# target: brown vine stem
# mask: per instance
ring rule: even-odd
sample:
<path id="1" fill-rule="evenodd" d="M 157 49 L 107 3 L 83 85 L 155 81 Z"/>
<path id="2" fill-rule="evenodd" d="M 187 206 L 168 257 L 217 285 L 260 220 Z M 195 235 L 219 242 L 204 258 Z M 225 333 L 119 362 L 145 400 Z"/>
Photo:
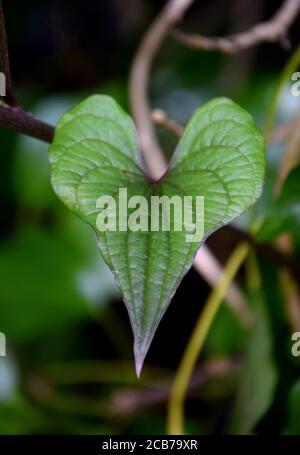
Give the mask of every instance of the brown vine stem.
<path id="1" fill-rule="evenodd" d="M 156 55 L 163 41 L 166 37 L 171 29 L 182 17 L 194 0 L 169 0 L 161 12 L 150 26 L 142 40 L 135 56 L 132 66 L 129 81 L 129 93 L 132 110 L 138 132 L 140 144 L 147 167 L 154 178 L 160 178 L 165 171 L 166 167 L 166 163 L 157 141 L 153 124 L 151 120 L 151 112 L 148 99 L 148 93 L 149 79 L 153 62 Z"/>
<path id="2" fill-rule="evenodd" d="M 29 136 L 48 142 L 52 141 L 54 132 L 54 128 L 38 119 L 29 113 L 25 112 L 18 103 L 14 94 L 11 76 L 9 57 L 4 17 L 2 1 L 0 0 L 0 53 L 1 69 L 5 75 L 6 83 L 6 95 L 4 99 L 0 104 L 0 125 Z"/>
<path id="3" fill-rule="evenodd" d="M 3 103 L 4 104 L 0 104 L 0 125 L 8 128 L 18 132 L 22 134 L 36 138 L 51 144 L 54 134 L 54 128 L 38 119 L 31 114 L 23 111 L 20 107 L 14 108 Z"/>
<path id="4" fill-rule="evenodd" d="M 116 392 L 111 395 L 106 404 L 108 414 L 112 416 L 122 416 L 126 417 L 135 415 L 139 415 L 148 410 L 159 405 L 163 405 L 168 401 L 172 384 L 171 378 L 166 378 L 165 380 L 155 381 L 149 386 L 143 387 L 143 383 L 137 388 L 127 386 Z M 225 379 L 234 378 L 239 370 L 240 364 L 240 359 L 238 355 L 231 357 L 223 357 L 207 360 L 201 363 L 195 370 L 189 383 L 188 394 L 189 397 L 199 397 L 199 391 L 212 379 Z"/>
<path id="5" fill-rule="evenodd" d="M 3 10 L 2 0 L 0 0 L 0 60 L 3 72 L 5 76 L 6 80 L 6 101 L 8 105 L 16 107 L 18 106 L 18 104 L 13 91 L 11 73 L 10 67 L 8 50 L 6 33 L 4 13 Z"/>
<path id="6" fill-rule="evenodd" d="M 183 135 L 184 128 L 172 119 L 161 109 L 154 109 L 151 114 L 151 118 L 153 122 L 157 125 L 161 126 L 168 130 L 172 133 L 178 138 L 179 138 Z"/>
<path id="7" fill-rule="evenodd" d="M 144 159 L 151 175 L 155 178 L 161 177 L 167 168 L 167 164 L 157 141 L 154 126 L 151 119 L 151 109 L 149 103 L 148 93 L 150 74 L 155 57 L 162 43 L 172 28 L 183 16 L 185 12 L 192 4 L 194 0 L 169 0 L 169 1 L 151 25 L 143 38 L 135 56 L 130 73 L 129 84 L 129 96 L 133 114 L 137 128 L 140 144 Z M 194 262 L 194 267 L 205 280 L 212 286 L 216 285 L 222 273 L 222 267 L 205 244 L 198 252 Z M 243 325 L 247 325 L 251 324 L 252 318 L 251 312 L 243 295 L 236 284 L 232 283 L 228 290 L 226 302 L 239 319 Z"/>
<path id="8" fill-rule="evenodd" d="M 207 37 L 197 34 L 187 34 L 177 29 L 172 31 L 171 35 L 181 43 L 195 49 L 199 49 L 208 51 L 212 51 L 216 50 L 228 54 L 234 54 L 263 42 L 275 42 L 282 38 L 287 32 L 289 28 L 299 13 L 300 9 L 300 0 L 285 0 L 275 15 L 269 20 L 256 25 L 248 30 L 244 32 L 222 38 L 218 37 Z"/>

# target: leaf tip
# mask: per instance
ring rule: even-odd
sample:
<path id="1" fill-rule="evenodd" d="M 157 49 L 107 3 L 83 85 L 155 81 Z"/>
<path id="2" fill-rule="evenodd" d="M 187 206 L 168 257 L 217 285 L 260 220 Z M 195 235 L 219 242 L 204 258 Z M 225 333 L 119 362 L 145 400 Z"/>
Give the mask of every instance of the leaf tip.
<path id="1" fill-rule="evenodd" d="M 144 362 L 147 352 L 147 351 L 142 352 L 144 351 L 135 350 L 134 357 L 135 355 L 135 368 L 137 377 L 140 378 L 141 373 Z"/>
<path id="2" fill-rule="evenodd" d="M 140 378 L 141 372 L 143 366 L 144 360 L 144 356 L 137 356 L 136 354 L 135 359 L 135 366 L 136 374 L 138 379 Z"/>

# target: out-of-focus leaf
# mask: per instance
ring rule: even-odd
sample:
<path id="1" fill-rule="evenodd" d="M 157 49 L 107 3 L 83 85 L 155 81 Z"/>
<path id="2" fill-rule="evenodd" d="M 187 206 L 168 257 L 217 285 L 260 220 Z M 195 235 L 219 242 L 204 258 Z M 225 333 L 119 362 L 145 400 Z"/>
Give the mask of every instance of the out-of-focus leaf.
<path id="1" fill-rule="evenodd" d="M 62 235 L 66 237 L 72 245 L 72 247 L 80 265 L 79 269 L 76 273 L 76 280 L 80 289 L 81 294 L 85 296 L 87 303 L 95 309 L 100 308 L 103 303 L 107 302 L 109 299 L 119 297 L 119 291 L 111 273 L 95 246 L 95 239 L 94 233 L 90 231 L 86 224 L 69 212 L 63 211 L 60 215 L 59 229 Z"/>
<path id="2" fill-rule="evenodd" d="M 106 267 L 98 256 L 98 262 L 86 260 L 92 258 L 79 250 L 71 236 L 64 235 L 58 230 L 50 230 L 33 228 L 20 231 L 16 239 L 12 239 L 1 248 L 0 255 L 0 272 L 1 276 L 0 301 L 0 326 L 2 331 L 14 339 L 27 339 L 42 335 L 57 328 L 62 328 L 67 324 L 83 318 L 87 318 L 89 313 L 87 305 L 99 303 L 105 301 L 112 292 L 106 281 L 107 277 Z M 92 234 L 86 231 L 86 226 L 78 220 L 85 232 L 78 230 L 77 244 L 84 243 L 85 234 Z M 95 266 L 97 270 L 97 283 L 93 284 Z M 105 275 L 100 274 L 102 269 Z"/>
<path id="3" fill-rule="evenodd" d="M 282 233 L 289 232 L 299 235 L 300 223 L 300 166 L 298 166 L 292 170 L 288 176 L 283 186 L 282 193 L 267 214 L 267 216 L 256 237 L 258 241 L 268 241 L 273 239 L 278 235 Z"/>
<path id="4" fill-rule="evenodd" d="M 122 292 L 130 317 L 135 339 L 134 348 L 137 372 L 139 373 L 157 327 L 183 277 L 192 265 L 193 259 L 204 239 L 187 242 L 185 230 L 175 230 L 173 224 L 169 231 L 144 229 L 137 230 L 112 230 L 100 231 L 97 227 L 97 218 L 101 210 L 97 209 L 97 200 L 102 196 L 116 197 L 120 188 L 126 188 L 128 196 L 145 196 L 148 208 L 151 202 L 151 196 L 181 196 L 204 197 L 204 238 L 212 232 L 240 215 L 250 207 L 260 195 L 264 174 L 264 141 L 251 116 L 231 100 L 224 98 L 214 99 L 196 111 L 186 128 L 167 173 L 159 182 L 152 183 L 144 173 L 138 148 L 136 134 L 132 120 L 113 99 L 106 96 L 92 96 L 65 114 L 57 125 L 54 141 L 50 149 L 52 182 L 55 192 L 70 209 L 93 227 L 98 237 L 98 242 L 104 258 L 113 272 Z M 143 214 L 145 222 L 149 223 L 148 214 Z M 117 209 L 116 224 L 120 221 Z M 192 208 L 195 217 L 195 204 Z"/>
<path id="5" fill-rule="evenodd" d="M 264 297 L 259 284 L 259 287 L 249 290 L 249 296 L 252 301 L 252 305 L 255 312 L 255 321 L 249 337 L 239 381 L 237 394 L 232 421 L 232 431 L 236 434 L 247 434 L 253 432 L 255 426 L 267 411 L 272 402 L 274 391 L 277 381 L 277 370 L 273 358 L 273 352 L 272 335 L 269 318 Z"/>
<path id="6" fill-rule="evenodd" d="M 240 323 L 230 310 L 226 305 L 222 305 L 219 311 L 215 321 L 210 331 L 208 338 L 206 342 L 205 351 L 207 357 L 227 355 L 238 352 L 244 344 L 246 336 L 246 331 L 242 328 Z"/>
<path id="7" fill-rule="evenodd" d="M 300 381 L 297 381 L 291 389 L 289 395 L 288 404 L 288 408 L 289 416 L 287 425 L 285 429 L 284 434 L 291 435 L 300 435 Z"/>
<path id="8" fill-rule="evenodd" d="M 44 420 L 41 414 L 32 407 L 29 403 L 25 401 L 23 397 L 16 395 L 13 399 L 7 402 L 3 403 L 0 402 L 0 435 L 10 435 L 33 434 L 34 431 L 38 432 L 44 424 Z"/>

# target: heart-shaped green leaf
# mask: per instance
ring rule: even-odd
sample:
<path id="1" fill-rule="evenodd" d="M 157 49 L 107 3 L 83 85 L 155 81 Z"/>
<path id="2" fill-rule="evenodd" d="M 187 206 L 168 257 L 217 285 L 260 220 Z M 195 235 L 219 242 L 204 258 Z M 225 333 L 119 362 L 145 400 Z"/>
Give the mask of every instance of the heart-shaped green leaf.
<path id="1" fill-rule="evenodd" d="M 256 127 L 250 115 L 229 99 L 221 98 L 212 100 L 196 111 L 189 123 L 175 153 L 167 173 L 158 181 L 153 181 L 146 176 L 139 153 L 134 125 L 131 119 L 111 98 L 104 96 L 92 96 L 65 114 L 57 125 L 54 140 L 50 150 L 52 182 L 55 191 L 65 204 L 95 230 L 102 255 L 111 269 L 122 292 L 129 315 L 134 335 L 134 350 L 138 375 L 157 327 L 180 282 L 191 266 L 195 255 L 201 244 L 208 235 L 245 211 L 257 198 L 261 192 L 265 163 L 263 137 Z M 128 199 L 135 196 L 144 196 L 151 207 L 151 196 L 179 196 L 183 201 L 185 196 L 192 197 L 191 213 L 196 216 L 196 196 L 204 197 L 204 215 L 203 238 L 195 242 L 187 241 L 187 230 L 176 231 L 175 220 L 171 221 L 169 230 L 149 228 L 153 215 L 140 216 L 141 230 L 116 230 L 98 231 L 97 218 L 100 212 L 98 201 L 101 196 L 118 197 L 120 187 L 127 190 Z M 117 212 L 124 207 L 125 202 L 119 201 L 115 221 L 118 227 L 132 215 L 138 218 L 134 210 L 128 208 L 128 214 Z"/>

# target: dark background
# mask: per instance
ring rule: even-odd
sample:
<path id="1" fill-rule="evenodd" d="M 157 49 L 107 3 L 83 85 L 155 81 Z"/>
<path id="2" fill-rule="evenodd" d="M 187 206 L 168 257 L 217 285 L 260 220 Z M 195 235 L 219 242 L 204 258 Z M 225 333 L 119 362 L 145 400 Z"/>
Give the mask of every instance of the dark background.
<path id="1" fill-rule="evenodd" d="M 139 383 L 135 378 L 131 349 L 132 337 L 126 310 L 107 270 L 103 264 L 89 229 L 69 213 L 56 198 L 50 189 L 46 145 L 0 128 L 1 203 L 0 302 L 0 329 L 7 337 L 8 357 L 0 360 L 0 434 L 41 433 L 165 433 L 166 396 L 156 402 L 156 392 L 175 371 L 200 311 L 210 291 L 209 285 L 192 269 L 181 284 L 158 330 L 146 361 L 145 373 Z M 165 2 L 140 0 L 31 1 L 11 0 L 4 3 L 12 73 L 17 96 L 23 106 L 45 120 L 53 124 L 66 109 L 92 93 L 104 93 L 114 96 L 120 104 L 129 109 L 127 82 L 132 59 L 144 32 Z M 156 60 L 150 87 L 152 107 L 162 107 L 173 118 L 184 125 L 194 109 L 207 99 L 220 94 L 233 97 L 252 113 L 261 127 L 281 70 L 300 41 L 300 22 L 298 18 L 287 37 L 279 43 L 261 45 L 233 57 L 191 50 L 168 37 Z M 262 414 L 254 411 L 253 424 L 248 432 L 275 433 L 287 431 L 290 420 L 288 403 L 290 391 L 299 376 L 299 362 L 290 356 L 290 329 L 276 285 L 276 266 L 269 259 L 260 258 L 263 276 L 269 327 L 268 334 L 277 373 L 276 387 L 259 393 L 272 395 Z M 233 417 L 240 378 L 235 368 L 223 377 L 211 378 L 203 387 L 197 386 L 187 406 L 187 424 L 189 431 L 197 433 L 225 433 L 242 431 Z M 215 0 L 195 2 L 181 25 L 184 30 L 220 36 L 241 31 L 255 23 L 272 16 L 282 1 Z M 249 334 L 223 305 L 207 342 L 201 361 L 226 357 L 239 366 L 249 345 Z M 210 238 L 208 244 L 223 263 L 240 239 L 234 231 L 224 227 Z M 282 103 L 278 118 L 287 121 L 296 111 L 295 102 L 287 94 Z M 167 156 L 173 152 L 177 140 L 169 133 L 158 127 L 159 138 Z M 276 147 L 269 164 L 270 186 L 282 148 Z M 248 393 L 240 400 L 242 408 L 253 397 Z M 245 274 L 243 269 L 237 279 L 243 289 Z M 251 366 L 253 373 L 261 374 L 260 364 Z M 240 223 L 245 230 L 248 222 L 244 218 Z M 261 205 L 269 203 L 267 194 Z"/>

